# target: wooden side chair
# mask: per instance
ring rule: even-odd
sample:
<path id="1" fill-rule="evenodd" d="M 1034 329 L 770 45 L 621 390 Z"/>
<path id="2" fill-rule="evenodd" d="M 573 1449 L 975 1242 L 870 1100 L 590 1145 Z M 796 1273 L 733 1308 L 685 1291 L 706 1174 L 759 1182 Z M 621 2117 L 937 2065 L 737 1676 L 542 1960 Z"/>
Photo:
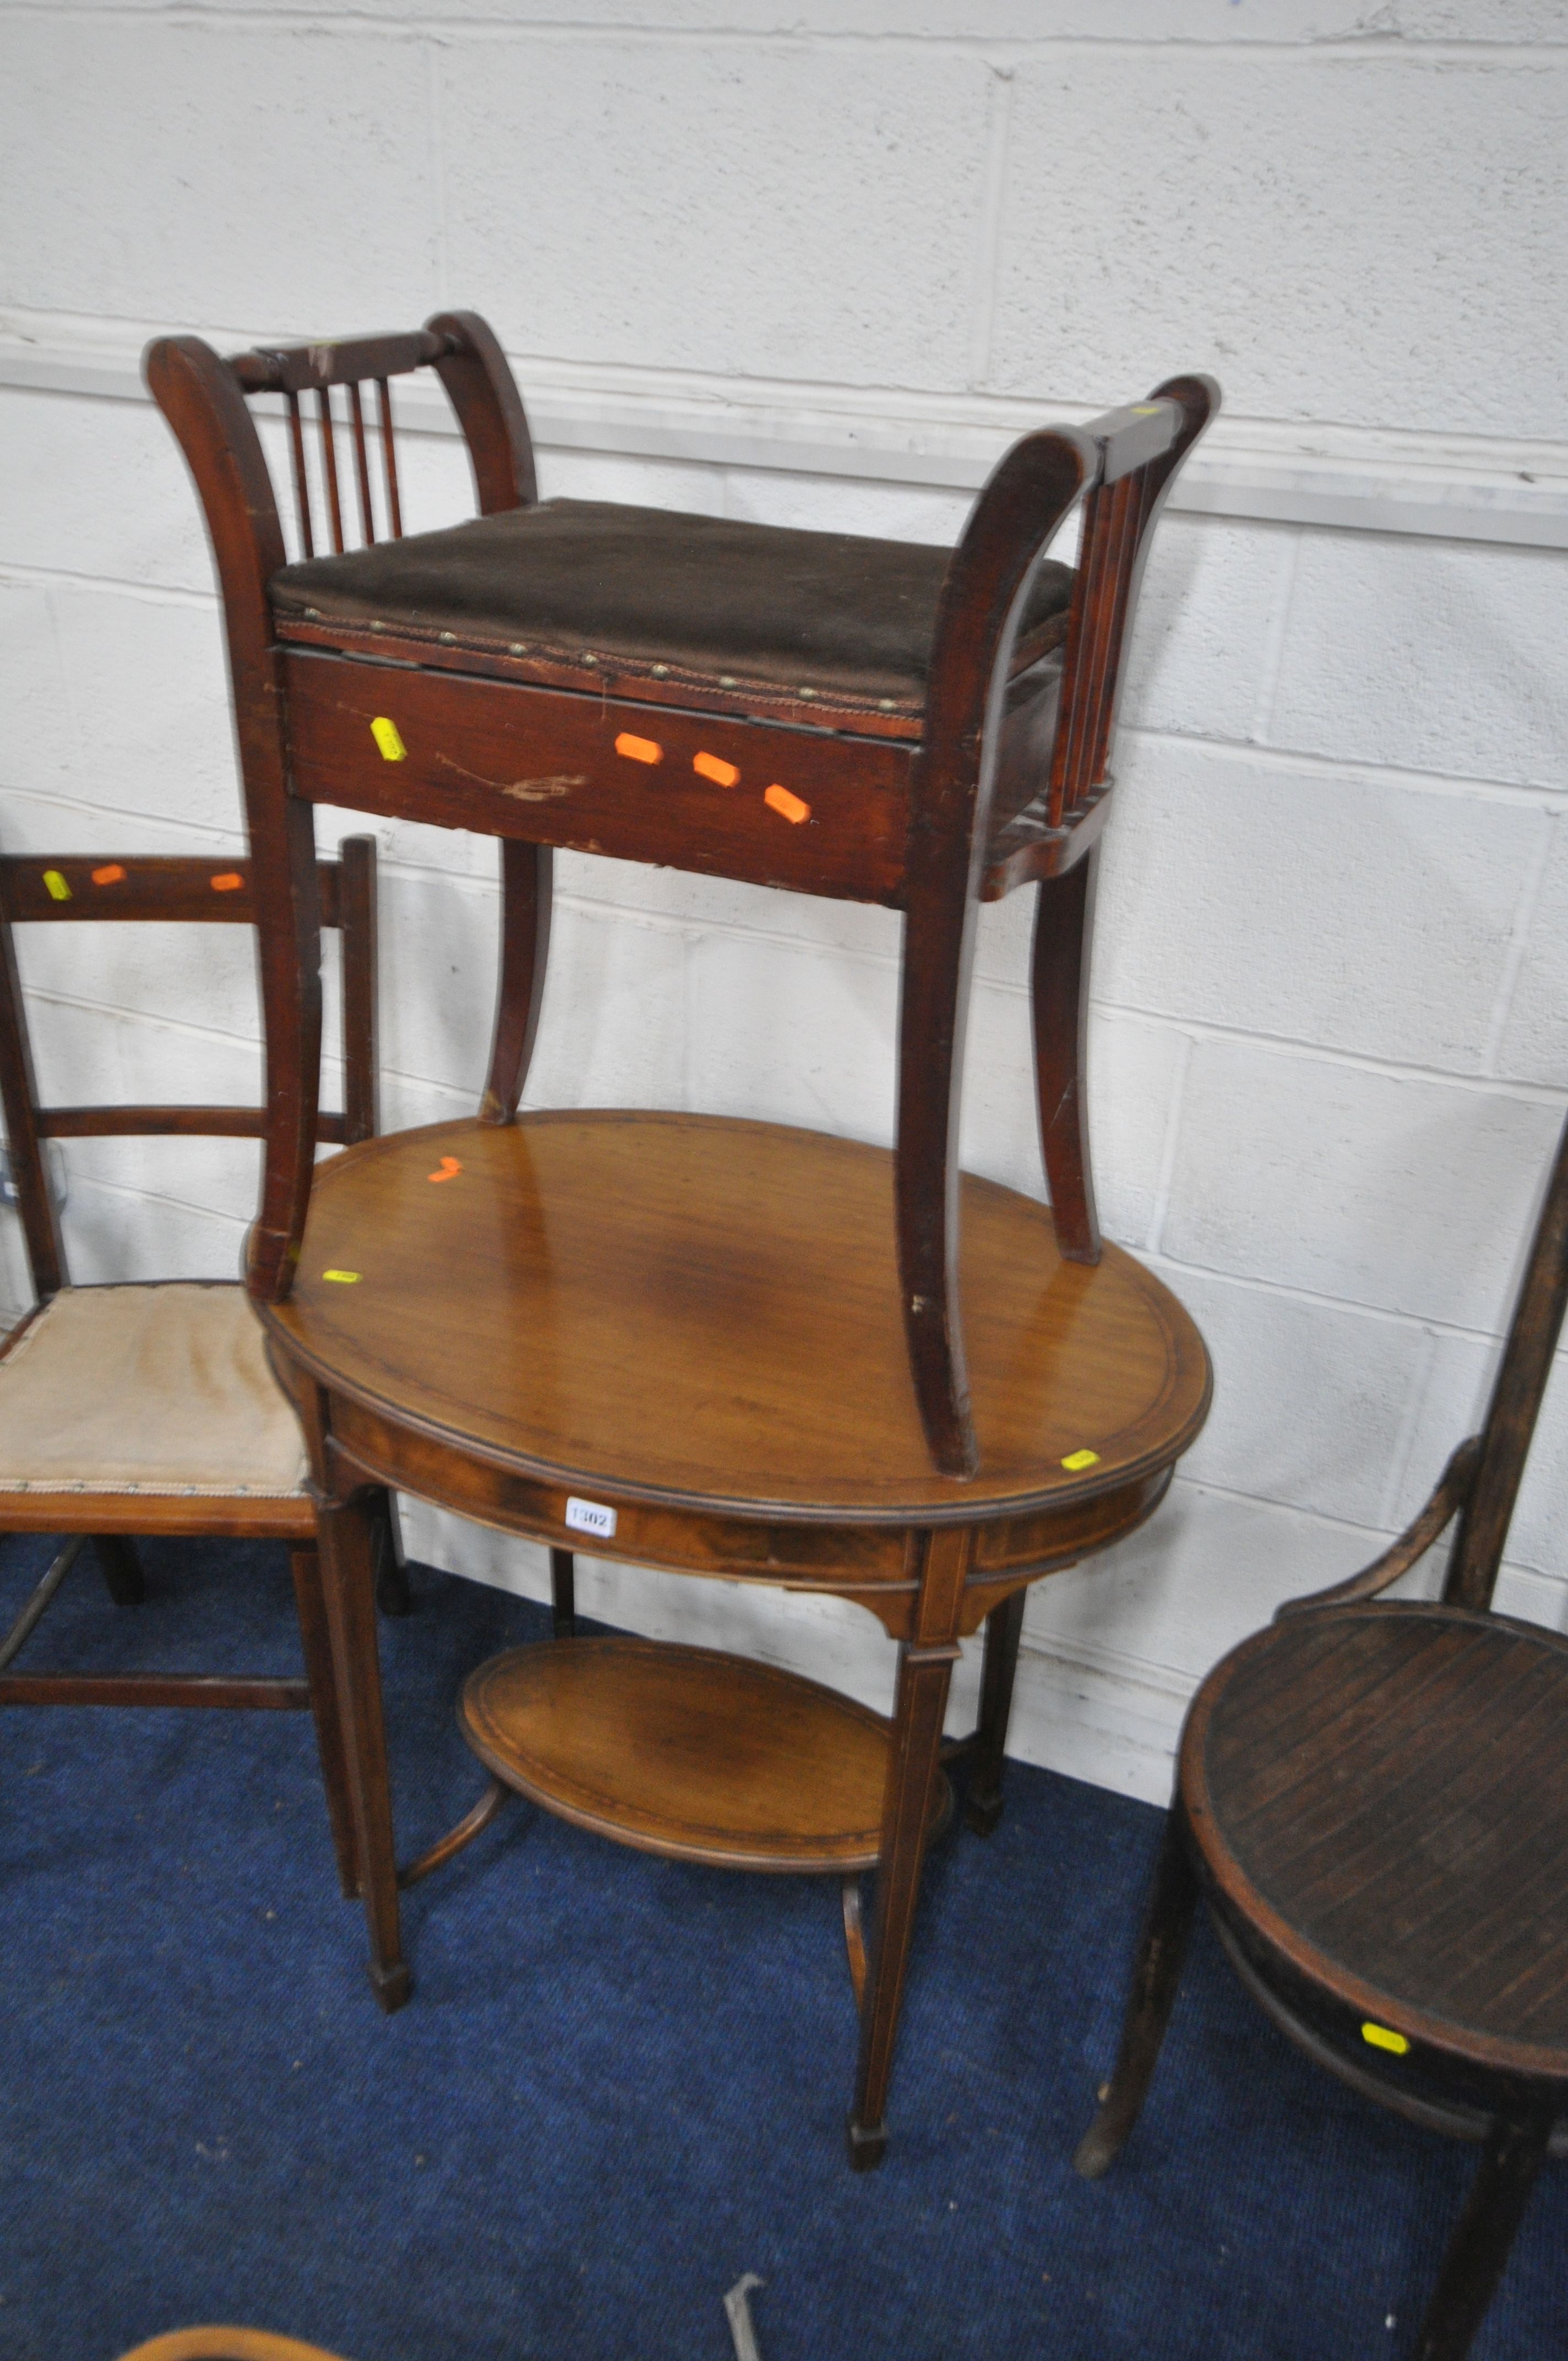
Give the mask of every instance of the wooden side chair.
<path id="1" fill-rule="evenodd" d="M 0 1532 L 69 1535 L 0 1643 L 0 1704 L 313 1709 L 339 1872 L 346 1894 L 360 1887 L 304 1449 L 297 1416 L 270 1369 L 260 1325 L 241 1284 L 195 1281 L 71 1286 L 45 1150 L 48 1139 L 141 1135 L 262 1137 L 267 1117 L 260 1108 L 201 1105 L 40 1105 L 11 931 L 19 925 L 143 921 L 255 925 L 257 897 L 249 862 L 126 856 L 14 856 L 0 860 L 0 1103 L 37 1304 L 0 1346 Z M 132 1535 L 214 1534 L 279 1539 L 289 1546 L 304 1655 L 304 1679 L 170 1674 L 17 1671 L 15 1664 L 88 1538 L 114 1602 L 129 1608 L 145 1595 Z M 360 836 L 312 873 L 325 923 L 342 931 L 345 1107 L 314 1118 L 320 1139 L 350 1144 L 376 1132 L 375 841 Z M 395 1576 L 388 1575 L 383 1604 L 398 1605 Z"/>
<path id="2" fill-rule="evenodd" d="M 905 917 L 894 1191 L 903 1320 L 922 1424 L 938 1469 L 965 1478 L 978 1466 L 959 1301 L 958 1095 L 977 903 L 1032 883 L 1039 889 L 1032 976 L 1043 1159 L 1062 1254 L 1092 1264 L 1100 1253 L 1087 1136 L 1083 1043 L 1096 843 L 1109 807 L 1113 728 L 1128 635 L 1151 529 L 1177 471 L 1217 406 L 1212 380 L 1183 375 L 1127 409 L 1024 437 L 993 473 L 955 551 L 572 500 L 539 502 L 524 409 L 493 334 L 475 313 L 447 312 L 419 331 L 219 357 L 196 337 L 163 338 L 148 348 L 147 380 L 180 440 L 203 500 L 220 578 L 267 961 L 269 1039 L 297 1048 L 297 1071 L 274 1092 L 263 1209 L 252 1242 L 249 1286 L 261 1301 L 282 1301 L 292 1283 L 310 1194 L 316 1003 L 311 806 L 319 801 L 495 835 L 502 840 L 503 991 L 485 1102 L 488 1123 L 514 1120 L 539 1016 L 556 845 L 895 907 Z M 403 537 L 390 380 L 426 368 L 440 377 L 467 441 L 480 516 L 449 530 Z M 291 565 L 250 399 L 281 403 L 302 558 Z M 1075 572 L 1044 559 L 1044 548 L 1080 503 L 1083 538 Z"/>
<path id="3" fill-rule="evenodd" d="M 1568 2154 L 1568 1639 L 1491 1610 L 1497 1569 L 1568 1299 L 1568 1127 L 1561 1139 L 1484 1429 L 1456 1448 L 1432 1496 L 1408 1531 L 1363 1574 L 1280 1609 L 1272 1625 L 1224 1657 L 1198 1690 L 1182 1735 L 1176 1795 L 1155 1880 L 1116 2069 L 1075 2163 L 1091 2180 L 1108 2169 L 1137 2121 L 1173 2004 L 1193 1909 L 1201 1893 L 1240 1979 L 1268 2016 L 1311 2057 L 1358 2092 L 1426 2126 L 1480 2142 L 1482 2159 L 1413 2350 L 1420 2361 L 1455 2361 L 1467 2351 L 1502 2273 L 1534 2180 L 1546 2156 Z M 1440 1602 L 1378 1601 L 1459 1519 Z"/>

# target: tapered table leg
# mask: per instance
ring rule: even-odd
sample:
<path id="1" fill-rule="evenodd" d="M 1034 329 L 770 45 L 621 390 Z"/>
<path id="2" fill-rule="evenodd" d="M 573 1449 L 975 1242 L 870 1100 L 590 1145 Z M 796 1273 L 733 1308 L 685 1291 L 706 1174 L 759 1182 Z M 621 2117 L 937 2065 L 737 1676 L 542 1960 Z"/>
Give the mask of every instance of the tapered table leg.
<path id="1" fill-rule="evenodd" d="M 993 1609 L 986 1620 L 981 1704 L 976 1747 L 971 1760 L 965 1808 L 966 1824 L 980 1836 L 992 1834 L 1002 1817 L 1005 1749 L 1026 1592 L 1020 1588 Z"/>
<path id="2" fill-rule="evenodd" d="M 850 2158 L 858 2170 L 879 2164 L 886 2147 L 885 2105 L 939 1754 L 956 1642 L 903 1648 L 884 1805 L 882 1846 L 877 1871 L 870 1966 L 861 2014 L 861 2043 L 855 2103 L 849 2125 Z"/>
<path id="3" fill-rule="evenodd" d="M 379 1666 L 377 1614 L 374 1496 L 364 1491 L 343 1501 L 323 1501 L 318 1511 L 320 1552 L 349 1787 L 357 1839 L 359 1872 L 370 1942 L 369 1975 L 378 2001 L 389 2013 L 403 2005 L 412 1988 L 401 1950 L 397 1873 Z"/>
<path id="4" fill-rule="evenodd" d="M 357 1836 L 350 1793 L 336 1682 L 318 1551 L 313 1544 L 291 1545 L 290 1555 L 323 1786 L 341 1888 L 345 1897 L 356 1898 L 360 1893 Z"/>

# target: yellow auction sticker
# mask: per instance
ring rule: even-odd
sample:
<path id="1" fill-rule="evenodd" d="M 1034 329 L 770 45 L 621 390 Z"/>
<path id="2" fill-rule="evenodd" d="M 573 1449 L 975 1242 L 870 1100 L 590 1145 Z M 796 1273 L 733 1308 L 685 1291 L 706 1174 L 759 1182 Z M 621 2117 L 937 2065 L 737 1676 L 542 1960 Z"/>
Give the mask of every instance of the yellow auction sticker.
<path id="1" fill-rule="evenodd" d="M 369 725 L 374 741 L 384 760 L 393 763 L 407 759 L 407 751 L 395 722 L 389 717 L 380 716 L 373 719 Z"/>
<path id="2" fill-rule="evenodd" d="M 345 1284 L 358 1283 L 362 1274 L 355 1271 L 339 1268 L 328 1268 L 323 1270 L 323 1277 L 324 1280 Z"/>
<path id="3" fill-rule="evenodd" d="M 1365 2021 L 1360 2027 L 1363 2039 L 1369 2045 L 1395 2055 L 1404 2055 L 1409 2051 L 1409 2043 L 1407 2037 L 1398 2032 L 1370 2021 Z"/>
<path id="4" fill-rule="evenodd" d="M 1099 1463 L 1100 1455 L 1085 1446 L 1064 1457 L 1059 1464 L 1069 1472 L 1080 1472 Z"/>

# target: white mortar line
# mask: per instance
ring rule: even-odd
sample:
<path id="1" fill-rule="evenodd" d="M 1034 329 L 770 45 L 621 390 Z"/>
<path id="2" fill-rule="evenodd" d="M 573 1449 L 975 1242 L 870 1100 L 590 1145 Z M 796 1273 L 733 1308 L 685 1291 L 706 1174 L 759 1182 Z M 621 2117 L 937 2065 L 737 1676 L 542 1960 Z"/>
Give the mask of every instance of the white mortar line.
<path id="1" fill-rule="evenodd" d="M 1265 644 L 1249 741 L 1261 744 L 1266 740 L 1286 649 L 1298 568 L 1300 531 L 1299 527 L 1288 531 L 1286 548 L 1277 555 L 1274 590 L 1275 603 Z"/>
<path id="2" fill-rule="evenodd" d="M 1533 1082 L 1525 1079 L 1462 1072 L 1381 1058 L 1375 1055 L 1284 1036 L 1124 1004 L 1091 1001 L 1091 1008 L 1146 1019 L 1189 1033 L 1194 1038 L 1255 1044 L 1273 1055 L 1341 1067 L 1404 1082 L 1421 1082 L 1494 1099 L 1501 1097 L 1563 1109 L 1568 1101 L 1563 1086 Z M 994 988 L 1010 991 L 1024 988 L 1001 983 Z"/>
<path id="3" fill-rule="evenodd" d="M 1168 1104 L 1160 1159 L 1150 1217 L 1147 1252 L 1157 1257 L 1170 1199 L 1192 1049 L 1191 1036 L 1183 1036 L 1179 1044 Z"/>
<path id="4" fill-rule="evenodd" d="M 1314 1309 L 1324 1309 L 1408 1330 L 1422 1330 L 1435 1336 L 1495 1347 L 1500 1341 L 1500 1332 L 1475 1328 L 1425 1313 L 1413 1313 L 1353 1298 L 1332 1296 L 1290 1282 L 1259 1277 L 1220 1266 L 1141 1247 L 1130 1249 L 1179 1294 L 1181 1277 L 1194 1274 L 1245 1291 L 1270 1296 Z M 1568 1366 L 1568 1346 L 1560 1347 L 1560 1356 Z"/>
<path id="5" fill-rule="evenodd" d="M 1411 768 L 1359 757 L 1316 754 L 1309 751 L 1181 731 L 1129 722 L 1118 726 L 1118 741 L 1133 741 L 1156 748 L 1201 749 L 1222 759 L 1283 773 L 1325 777 L 1338 783 L 1527 805 L 1538 808 L 1542 796 L 1568 800 L 1568 780 L 1557 785 L 1505 780 Z"/>
<path id="6" fill-rule="evenodd" d="M 57 677 L 63 683 L 66 706 L 70 715 L 72 741 L 77 759 L 83 757 L 85 742 L 83 735 L 80 688 L 68 657 L 55 591 L 52 582 L 43 588 Z"/>
<path id="7" fill-rule="evenodd" d="M 235 27 L 299 30 L 401 44 L 448 34 L 477 44 L 603 47 L 632 38 L 674 48 L 852 49 L 874 53 L 892 50 L 1053 60 L 1058 57 L 1135 56 L 1234 63 L 1251 60 L 1300 64 L 1387 63 L 1437 67 L 1562 61 L 1568 44 L 1479 38 L 1440 39 L 1385 33 L 1291 39 L 1060 34 L 991 37 L 946 29 L 929 32 L 826 26 L 664 25 L 634 16 L 588 26 L 569 17 L 506 22 L 489 16 L 353 15 L 254 5 L 215 8 L 187 5 L 157 9 L 104 3 L 70 10 L 73 24 L 112 23 L 225 35 Z M 0 16 L 60 18 L 59 0 L 5 0 Z"/>
<path id="8" fill-rule="evenodd" d="M 1398 1504 L 1403 1494 L 1420 1424 L 1438 1362 L 1438 1332 L 1432 1323 L 1423 1323 L 1424 1345 L 1421 1366 L 1409 1387 L 1380 1504 L 1380 1522 L 1392 1532 L 1398 1527 Z"/>
<path id="9" fill-rule="evenodd" d="M 146 1205 L 167 1205 L 180 1212 L 196 1214 L 243 1233 L 254 1225 L 255 1214 L 234 1215 L 208 1203 L 199 1203 L 168 1192 L 105 1180 L 74 1166 L 71 1170 L 71 1198 L 75 1200 L 79 1190 L 95 1190 L 112 1197 Z M 69 1204 L 63 1216 L 69 1231 L 73 1208 Z M 247 1143 L 259 1148 L 259 1140 Z"/>
<path id="10" fill-rule="evenodd" d="M 444 166 L 444 101 L 442 49 L 433 38 L 425 46 L 428 118 L 427 122 L 435 234 L 435 264 L 439 309 L 447 310 L 452 302 L 448 268 L 449 249 L 446 181 Z"/>
<path id="11" fill-rule="evenodd" d="M 27 985 L 24 981 L 23 999 L 33 1005 L 66 1008 L 119 1023 L 225 1048 L 236 1045 L 259 1052 L 261 1045 L 259 1028 L 249 1034 L 232 1032 L 210 1025 L 204 1026 L 158 1012 L 136 1008 L 122 1002 L 105 1004 L 88 996 L 60 992 L 47 987 Z M 330 1063 L 336 1065 L 342 1061 L 334 1057 Z M 329 1064 L 323 1054 L 323 1067 Z"/>
<path id="12" fill-rule="evenodd" d="M 1284 1516 L 1299 1519 L 1323 1531 L 1360 1537 L 1365 1543 L 1376 1545 L 1385 1542 L 1391 1529 L 1372 1525 L 1268 1496 L 1258 1495 L 1204 1477 L 1185 1476 L 1178 1472 L 1171 1488 L 1216 1496 Z"/>
<path id="13" fill-rule="evenodd" d="M 12 585 L 20 588 L 100 589 L 131 597 L 142 603 L 187 609 L 198 607 L 216 612 L 218 602 L 215 592 L 79 571 L 57 566 L 43 568 L 4 558 L 0 563 L 0 586 Z"/>
<path id="14" fill-rule="evenodd" d="M 1545 874 L 1557 837 L 1557 813 L 1547 814 L 1549 824 L 1541 832 L 1541 842 L 1520 889 L 1497 993 L 1482 1062 L 1483 1072 L 1490 1076 L 1497 1074 L 1503 1045 Z"/>
<path id="15" fill-rule="evenodd" d="M 982 390 L 990 375 L 1005 200 L 1014 96 L 1013 68 L 992 65 L 988 102 L 988 129 L 981 207 L 977 226 L 974 306 L 970 325 L 969 385 L 971 390 Z"/>

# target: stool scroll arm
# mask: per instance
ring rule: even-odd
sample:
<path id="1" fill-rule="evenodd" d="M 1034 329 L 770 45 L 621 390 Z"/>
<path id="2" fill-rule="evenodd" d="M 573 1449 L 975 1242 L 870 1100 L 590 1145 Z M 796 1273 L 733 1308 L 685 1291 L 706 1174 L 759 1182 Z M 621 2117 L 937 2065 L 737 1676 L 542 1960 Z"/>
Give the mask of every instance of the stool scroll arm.
<path id="1" fill-rule="evenodd" d="M 258 934 L 266 1051 L 267 1144 L 260 1210 L 247 1246 L 247 1286 L 259 1301 L 281 1301 L 291 1286 L 308 1208 L 315 1158 L 321 1043 L 320 912 L 312 807 L 290 794 L 282 722 L 282 689 L 265 586 L 287 560 L 281 527 L 260 442 L 235 372 L 199 337 L 158 339 L 148 349 L 144 368 L 149 390 L 171 425 L 198 489 L 220 582 Z"/>
<path id="2" fill-rule="evenodd" d="M 492 330 L 480 315 L 470 311 L 454 311 L 434 314 L 426 324 L 427 332 L 444 342 L 444 351 L 433 362 L 458 419 L 468 447 L 481 515 L 535 505 L 537 491 L 532 441 L 523 407 L 511 373 Z"/>
<path id="3" fill-rule="evenodd" d="M 916 1392 L 932 1455 L 944 1474 L 968 1477 L 977 1467 L 957 1293 L 958 1246 L 957 1126 L 976 908 L 1011 652 L 1035 562 L 1094 473 L 1097 456 L 1092 442 L 1074 430 L 1059 428 L 1027 436 L 1000 464 L 981 497 L 944 579 L 934 643 L 924 743 L 911 775 L 912 812 L 906 863 L 895 1159 L 898 1252 L 905 1323 Z"/>

